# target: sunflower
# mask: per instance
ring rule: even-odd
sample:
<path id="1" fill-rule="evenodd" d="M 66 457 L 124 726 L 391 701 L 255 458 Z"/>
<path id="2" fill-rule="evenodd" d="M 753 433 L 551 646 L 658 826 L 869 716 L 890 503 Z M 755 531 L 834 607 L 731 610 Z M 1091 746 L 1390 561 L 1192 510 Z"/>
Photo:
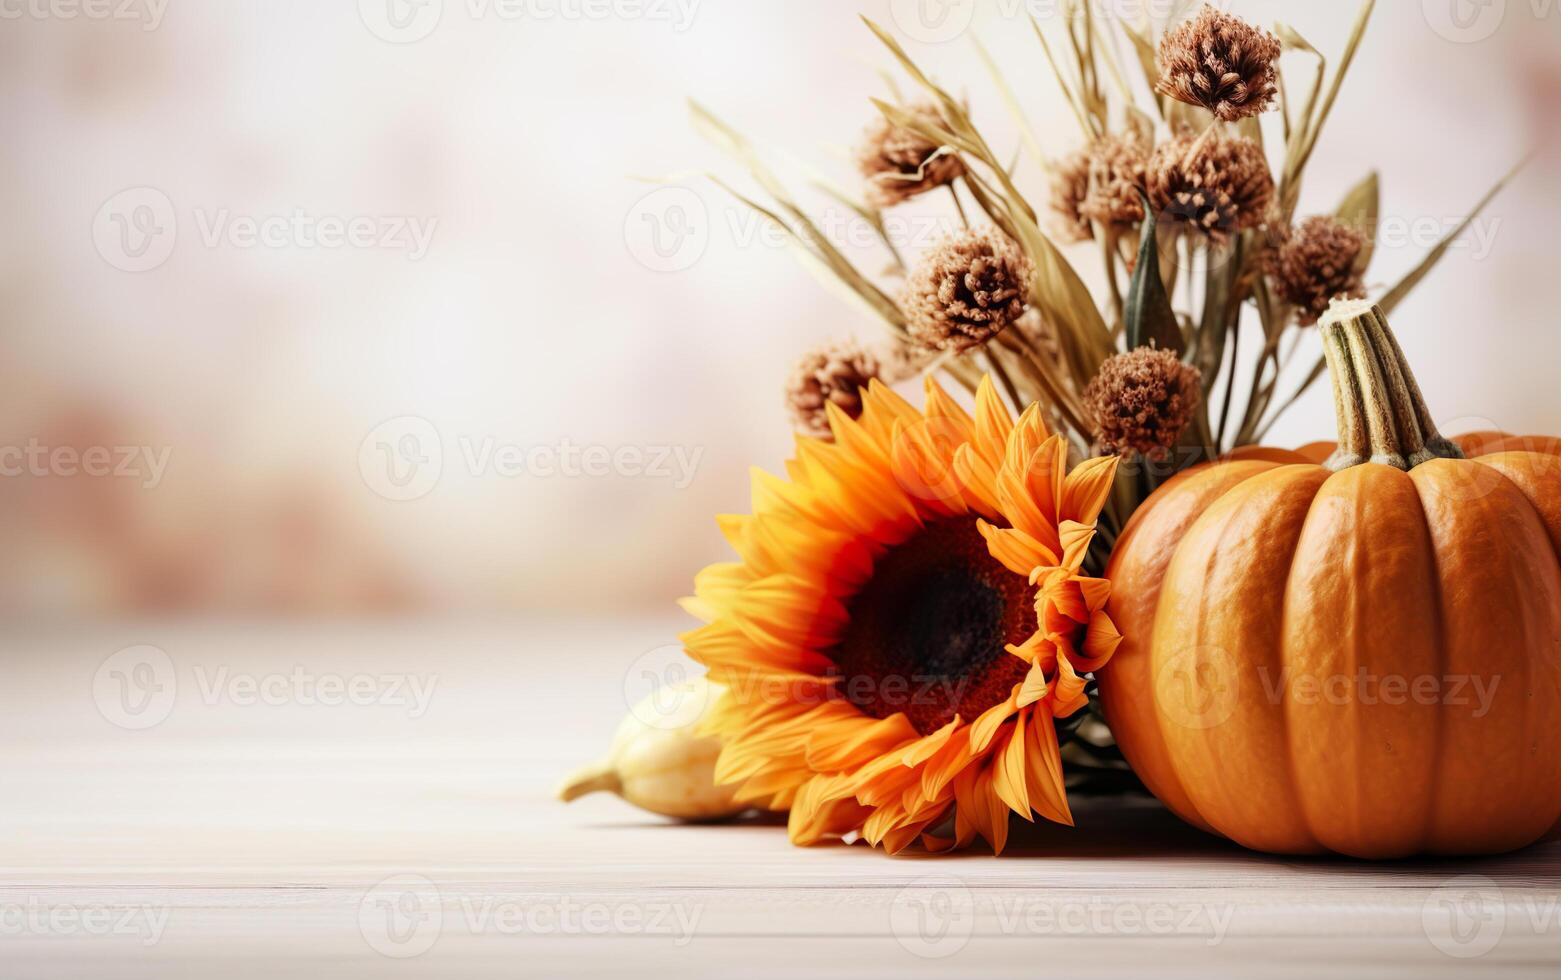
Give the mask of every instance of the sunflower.
<path id="1" fill-rule="evenodd" d="M 798 845 L 854 834 L 894 854 L 920 838 L 931 851 L 969 845 L 979 834 L 1000 854 L 1005 844 L 1009 812 L 1070 824 L 1055 722 L 1086 707 L 1085 676 L 1105 663 L 1121 639 L 1104 611 L 1110 583 L 1081 574 L 1096 520 L 1115 481 L 1116 458 L 1093 458 L 1067 473 L 1068 442 L 1049 433 L 1035 405 L 1014 422 L 987 379 L 979 386 L 973 418 L 929 378 L 924 412 L 875 381 L 864 393 L 864 410 L 857 420 L 829 404 L 833 442 L 800 437 L 785 479 L 754 471 L 751 515 L 718 519 L 740 562 L 713 565 L 699 574 L 685 608 L 708 624 L 683 636 L 684 648 L 729 690 L 711 714 L 706 729 L 724 739 L 716 780 L 738 786 L 738 800 L 789 812 L 789 837 Z"/>

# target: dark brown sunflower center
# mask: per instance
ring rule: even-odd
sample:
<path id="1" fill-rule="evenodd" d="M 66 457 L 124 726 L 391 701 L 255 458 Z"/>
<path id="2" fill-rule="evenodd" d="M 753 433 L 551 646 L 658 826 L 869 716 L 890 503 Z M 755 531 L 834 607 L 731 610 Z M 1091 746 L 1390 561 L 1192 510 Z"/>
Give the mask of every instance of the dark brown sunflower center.
<path id="1" fill-rule="evenodd" d="M 1006 652 L 1005 645 L 1021 643 L 1035 631 L 1034 588 L 991 557 L 974 518 L 955 518 L 932 524 L 876 561 L 869 583 L 847 603 L 850 622 L 840 643 L 829 652 L 840 672 L 839 692 L 867 714 L 881 719 L 903 711 L 920 734 L 932 733 L 958 714 L 971 722 L 984 710 L 1006 699 L 1028 670 L 1026 663 Z"/>

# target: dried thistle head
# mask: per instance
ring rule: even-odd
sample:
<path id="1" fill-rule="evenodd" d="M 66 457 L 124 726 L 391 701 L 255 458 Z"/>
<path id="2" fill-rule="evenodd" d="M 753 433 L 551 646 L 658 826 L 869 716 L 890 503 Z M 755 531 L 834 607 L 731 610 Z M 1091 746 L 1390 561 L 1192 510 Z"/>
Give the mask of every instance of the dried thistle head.
<path id="1" fill-rule="evenodd" d="M 1092 155 L 1088 148 L 1071 153 L 1057 162 L 1053 168 L 1049 206 L 1055 219 L 1052 223 L 1059 238 L 1068 243 L 1075 243 L 1090 240 L 1093 236 L 1093 228 L 1090 219 L 1084 215 L 1084 206 L 1090 190 Z"/>
<path id="2" fill-rule="evenodd" d="M 1308 219 L 1290 232 L 1269 258 L 1269 271 L 1279 296 L 1297 309 L 1300 323 L 1308 326 L 1316 323 L 1336 297 L 1359 299 L 1365 296 L 1363 273 L 1356 265 L 1367 242 L 1365 233 L 1332 217 L 1316 216 Z"/>
<path id="3" fill-rule="evenodd" d="M 1185 134 L 1160 145 L 1151 157 L 1146 172 L 1150 200 L 1161 221 L 1184 225 L 1208 236 L 1212 243 L 1221 244 L 1231 235 L 1261 225 L 1266 219 L 1275 194 L 1274 180 L 1261 146 L 1245 137 L 1225 137 L 1211 131 L 1197 137 Z"/>
<path id="4" fill-rule="evenodd" d="M 1021 249 L 994 227 L 979 232 L 966 230 L 952 236 L 926 253 L 908 276 L 902 304 L 913 341 L 929 350 L 961 352 L 986 343 L 1024 314 L 1034 266 Z"/>
<path id="5" fill-rule="evenodd" d="M 1202 397 L 1200 371 L 1182 362 L 1173 351 L 1143 347 L 1107 359 L 1085 390 L 1086 403 L 1095 422 L 1098 445 L 1105 453 L 1118 454 L 1136 452 L 1152 459 L 1162 459 L 1190 423 Z"/>
<path id="6" fill-rule="evenodd" d="M 858 168 L 866 180 L 866 192 L 869 202 L 879 208 L 887 208 L 943 185 L 949 184 L 965 172 L 964 164 L 956 153 L 945 152 L 940 145 L 909 128 L 895 125 L 881 116 L 867 128 L 857 153 Z M 942 114 L 933 103 L 919 103 L 904 108 L 909 114 L 934 126 L 943 126 Z"/>
<path id="7" fill-rule="evenodd" d="M 1087 220 L 1120 230 L 1136 225 L 1144 220 L 1144 211 L 1140 192 L 1145 184 L 1150 152 L 1145 139 L 1137 133 L 1129 132 L 1109 135 L 1094 144 L 1091 151 L 1088 175 L 1088 191 L 1080 211 Z"/>
<path id="8" fill-rule="evenodd" d="M 859 418 L 863 410 L 862 391 L 875 379 L 890 383 L 898 380 L 897 369 L 902 362 L 896 354 L 884 355 L 849 338 L 842 338 L 822 345 L 810 351 L 799 360 L 787 382 L 785 391 L 788 408 L 798 431 L 806 435 L 827 440 L 832 438 L 826 405 L 833 403 L 853 419 Z"/>
<path id="9" fill-rule="evenodd" d="M 1278 37 L 1207 4 L 1198 16 L 1167 33 L 1159 46 L 1158 61 L 1160 79 L 1156 90 L 1174 99 L 1209 110 L 1218 120 L 1231 122 L 1269 110 L 1277 93 L 1277 62 L 1283 50 Z"/>
<path id="10" fill-rule="evenodd" d="M 1068 242 L 1081 242 L 1094 238 L 1093 222 L 1119 229 L 1138 224 L 1145 217 L 1138 190 L 1144 185 L 1149 153 L 1146 139 L 1134 131 L 1106 136 L 1058 161 L 1053 171 L 1050 203 L 1059 237 Z"/>

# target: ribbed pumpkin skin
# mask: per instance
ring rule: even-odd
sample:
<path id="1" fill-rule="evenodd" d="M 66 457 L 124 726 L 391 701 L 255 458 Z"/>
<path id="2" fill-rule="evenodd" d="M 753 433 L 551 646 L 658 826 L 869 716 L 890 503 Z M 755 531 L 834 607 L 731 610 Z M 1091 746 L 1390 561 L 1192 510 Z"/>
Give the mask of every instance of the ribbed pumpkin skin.
<path id="1" fill-rule="evenodd" d="M 1098 678 L 1105 715 L 1127 759 L 1152 791 L 1183 819 L 1256 850 L 1292 854 L 1332 852 L 1373 860 L 1417 854 L 1485 854 L 1517 849 L 1542 838 L 1561 817 L 1561 455 L 1509 451 L 1473 460 L 1432 460 L 1409 472 L 1369 463 L 1334 473 L 1316 464 L 1317 446 L 1304 455 L 1265 449 L 1179 475 L 1142 506 L 1118 543 L 1107 575 L 1114 582 L 1110 613 L 1126 639 Z"/>

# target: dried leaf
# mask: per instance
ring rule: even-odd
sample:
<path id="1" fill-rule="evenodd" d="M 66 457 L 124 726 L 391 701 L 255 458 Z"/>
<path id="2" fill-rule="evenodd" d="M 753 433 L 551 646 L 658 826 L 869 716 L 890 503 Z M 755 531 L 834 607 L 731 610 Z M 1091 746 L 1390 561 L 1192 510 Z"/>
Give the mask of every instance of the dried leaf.
<path id="1" fill-rule="evenodd" d="M 1123 30 L 1132 44 L 1139 63 L 1151 92 L 1155 94 L 1156 107 L 1162 119 L 1168 119 L 1168 107 L 1171 103 L 1171 99 L 1156 92 L 1159 81 L 1159 71 L 1155 46 L 1147 35 L 1147 31 L 1143 34 L 1124 25 Z"/>
<path id="2" fill-rule="evenodd" d="M 1367 239 L 1356 262 L 1356 271 L 1363 273 L 1368 269 L 1375 252 L 1380 210 L 1380 175 L 1374 170 L 1347 194 L 1336 213 L 1341 222 L 1364 233 Z"/>
<path id="3" fill-rule="evenodd" d="M 1275 24 L 1274 32 L 1287 49 L 1304 51 L 1322 57 L 1319 51 L 1293 28 L 1281 22 Z"/>
<path id="4" fill-rule="evenodd" d="M 1125 301 L 1125 315 L 1128 350 L 1151 344 L 1161 349 L 1174 350 L 1179 356 L 1184 348 L 1182 334 L 1161 277 L 1156 230 L 1156 218 L 1153 209 L 1145 198 L 1145 219 L 1137 262 Z"/>

